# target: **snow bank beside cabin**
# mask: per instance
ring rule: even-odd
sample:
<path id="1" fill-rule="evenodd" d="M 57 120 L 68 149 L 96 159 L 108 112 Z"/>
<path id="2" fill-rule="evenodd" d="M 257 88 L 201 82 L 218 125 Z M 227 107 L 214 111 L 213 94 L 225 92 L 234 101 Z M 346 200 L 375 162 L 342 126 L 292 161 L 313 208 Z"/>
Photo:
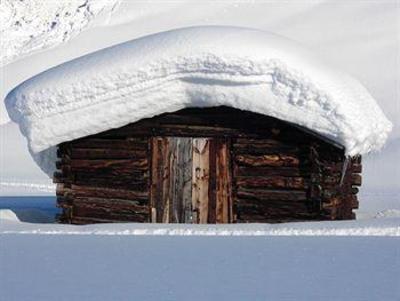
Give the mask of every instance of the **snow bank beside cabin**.
<path id="1" fill-rule="evenodd" d="M 82 57 L 53 68 L 26 81 L 10 92 L 6 99 L 6 106 L 12 120 L 18 123 L 23 134 L 27 137 L 32 155 L 43 170 L 51 174 L 54 168 L 55 146 L 60 143 L 122 126 L 141 119 L 189 107 L 207 107 L 224 105 L 268 115 L 303 126 L 327 137 L 344 146 L 348 155 L 363 154 L 380 149 L 385 142 L 392 126 L 374 100 L 362 85 L 352 78 L 322 64 L 309 53 L 293 42 L 266 32 L 246 28 L 206 26 L 186 28 L 155 34 L 114 46 Z"/>

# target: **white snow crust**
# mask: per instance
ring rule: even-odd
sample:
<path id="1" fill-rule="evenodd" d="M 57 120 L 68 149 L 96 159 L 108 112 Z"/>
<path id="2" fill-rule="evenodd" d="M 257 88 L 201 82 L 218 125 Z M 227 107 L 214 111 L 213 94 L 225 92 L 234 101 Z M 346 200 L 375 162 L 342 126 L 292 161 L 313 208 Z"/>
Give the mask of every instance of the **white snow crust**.
<path id="1" fill-rule="evenodd" d="M 240 236 L 391 236 L 396 237 L 400 236 L 400 230 L 399 217 L 374 218 L 365 220 L 347 221 L 299 222 L 293 223 L 271 224 L 252 223 L 246 224 L 193 225 L 183 224 L 160 224 L 138 223 L 98 224 L 84 226 L 35 223 L 40 221 L 40 210 L 14 210 L 18 215 L 21 212 L 26 214 L 22 218 L 30 221 L 30 223 L 20 221 L 18 225 L 14 223 L 10 223 L 10 220 L 14 222 L 19 220 L 11 210 L 5 209 L 0 210 L 0 235 L 5 234 L 26 234 L 49 235 L 99 235 L 122 236 Z M 42 217 L 46 223 L 49 217 L 44 211 Z"/>
<path id="2" fill-rule="evenodd" d="M 292 41 L 263 31 L 233 27 L 206 26 L 179 29 L 148 36 L 111 47 L 82 57 L 53 68 L 26 81 L 9 93 L 6 99 L 6 106 L 11 119 L 19 124 L 21 131 L 27 138 L 31 153 L 41 168 L 50 175 L 54 171 L 55 146 L 60 143 L 122 126 L 141 119 L 189 107 L 206 107 L 224 105 L 260 113 L 298 124 L 327 137 L 344 146 L 348 155 L 364 154 L 379 150 L 384 144 L 392 126 L 372 97 L 361 84 L 349 76 L 321 63 L 313 55 Z"/>

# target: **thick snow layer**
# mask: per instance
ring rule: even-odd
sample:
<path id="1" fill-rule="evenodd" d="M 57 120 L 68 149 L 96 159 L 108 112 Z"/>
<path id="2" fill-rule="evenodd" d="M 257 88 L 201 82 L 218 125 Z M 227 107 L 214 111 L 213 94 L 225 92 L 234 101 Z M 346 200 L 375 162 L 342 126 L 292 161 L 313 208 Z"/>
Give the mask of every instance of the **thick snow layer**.
<path id="1" fill-rule="evenodd" d="M 0 3 L 1 7 L 0 14 L 0 34 L 1 38 L 0 55 L 0 66 L 4 65 L 43 49 L 51 48 L 69 40 L 94 21 L 96 16 L 105 11 L 110 12 L 119 4 L 120 0 L 74 0 L 52 1 L 26 1 L 4 0 Z"/>
<path id="2" fill-rule="evenodd" d="M 266 32 L 256 30 L 232 27 L 209 27 L 188 28 L 160 33 L 128 42 L 87 55 L 49 70 L 25 82 L 10 92 L 6 99 L 7 109 L 12 120 L 18 123 L 23 134 L 27 137 L 32 154 L 43 170 L 52 174 L 55 156 L 54 146 L 63 142 L 125 125 L 143 118 L 187 107 L 202 107 L 224 105 L 260 113 L 298 124 L 323 135 L 345 146 L 348 155 L 363 154 L 380 149 L 385 142 L 392 126 L 373 99 L 361 84 L 350 77 L 322 64 L 309 53 L 293 42 Z"/>
<path id="3" fill-rule="evenodd" d="M 150 301 L 155 300 L 273 300 L 300 301 L 329 300 L 333 301 L 352 300 L 398 300 L 400 295 L 398 281 L 400 274 L 399 250 L 400 240 L 392 237 L 213 237 L 107 236 L 49 235 L 0 235 L 1 280 L 0 285 L 2 300 L 13 301 L 83 300 L 87 301 L 136 300 Z"/>

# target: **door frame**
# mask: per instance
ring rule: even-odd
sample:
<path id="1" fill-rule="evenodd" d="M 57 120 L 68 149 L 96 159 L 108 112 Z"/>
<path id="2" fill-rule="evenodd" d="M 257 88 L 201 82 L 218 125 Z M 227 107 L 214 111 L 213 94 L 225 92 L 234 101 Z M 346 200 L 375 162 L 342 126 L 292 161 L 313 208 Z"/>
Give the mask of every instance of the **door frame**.
<path id="1" fill-rule="evenodd" d="M 191 137 L 169 136 L 154 136 L 149 138 L 150 160 L 150 199 L 149 206 L 151 222 L 166 223 L 233 223 L 232 175 L 231 140 L 227 137 Z M 189 209 L 189 197 L 192 203 Z"/>

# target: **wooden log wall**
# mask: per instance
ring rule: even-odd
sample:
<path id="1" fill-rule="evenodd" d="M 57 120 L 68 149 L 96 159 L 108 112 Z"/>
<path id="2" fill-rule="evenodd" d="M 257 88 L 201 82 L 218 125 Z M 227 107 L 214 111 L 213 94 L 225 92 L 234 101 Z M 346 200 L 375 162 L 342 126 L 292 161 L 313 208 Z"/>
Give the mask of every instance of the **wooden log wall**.
<path id="1" fill-rule="evenodd" d="M 149 201 L 148 191 L 149 175 L 149 164 L 147 139 L 138 137 L 134 138 L 118 137 L 100 138 L 89 137 L 68 143 L 64 143 L 59 146 L 58 153 L 59 160 L 56 164 L 59 171 L 55 173 L 54 180 L 57 184 L 57 193 L 58 205 L 63 209 L 63 213 L 59 218 L 61 222 L 80 224 L 103 222 L 144 222 L 149 221 L 149 211 L 148 207 Z"/>
<path id="2" fill-rule="evenodd" d="M 223 194 L 227 190 L 232 196 L 232 201 L 217 208 L 217 202 L 210 214 L 225 214 L 233 222 L 275 222 L 316 220 L 353 219 L 354 215 L 352 210 L 358 207 L 357 194 L 361 181 L 361 157 L 346 159 L 342 147 L 303 128 L 266 116 L 225 107 L 197 109 L 192 108 L 147 119 L 116 129 L 73 141 L 61 144 L 58 153 L 59 160 L 56 164 L 58 170 L 53 177 L 57 185 L 58 205 L 64 209 L 59 221 L 81 224 L 99 222 L 122 222 L 126 221 L 149 222 L 152 218 L 150 199 L 151 191 L 151 168 L 154 157 L 152 142 L 154 137 L 202 137 L 224 139 L 231 148 L 215 160 L 230 161 L 230 172 L 225 172 L 222 165 L 217 162 L 208 163 L 211 170 L 223 172 L 230 189 L 222 187 L 223 183 L 209 183 L 211 189 Z M 182 208 L 180 221 L 185 219 L 184 211 L 189 208 Z M 212 221 L 216 219 L 207 215 L 203 220 Z M 183 171 L 176 171 L 178 178 Z M 164 218 L 155 216 L 158 221 Z"/>

